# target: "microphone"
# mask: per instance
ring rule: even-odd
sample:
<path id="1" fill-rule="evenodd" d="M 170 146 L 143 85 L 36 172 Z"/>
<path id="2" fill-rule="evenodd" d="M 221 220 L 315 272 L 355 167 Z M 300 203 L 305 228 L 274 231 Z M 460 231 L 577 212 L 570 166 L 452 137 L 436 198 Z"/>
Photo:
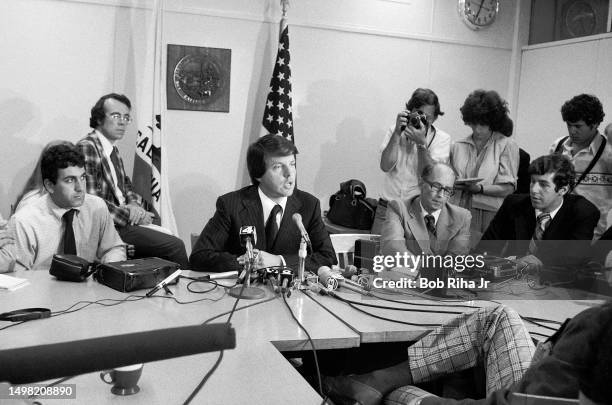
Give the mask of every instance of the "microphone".
<path id="1" fill-rule="evenodd" d="M 255 245 L 257 241 L 256 235 L 256 231 L 255 226 L 249 225 L 247 226 L 241 226 L 239 233 L 240 241 L 242 246 L 247 246 L 248 248 L 248 243 L 250 243 L 251 247 Z"/>
<path id="2" fill-rule="evenodd" d="M 168 284 L 169 284 L 181 275 L 181 269 L 177 270 L 169 276 L 156 285 L 153 289 L 146 293 L 146 297 L 150 297 L 162 288 L 166 288 Z"/>
<path id="3" fill-rule="evenodd" d="M 307 242 L 302 239 L 300 245 L 298 255 L 298 273 L 297 277 L 298 279 L 297 283 L 298 287 L 305 281 L 305 261 L 307 254 Z"/>
<path id="4" fill-rule="evenodd" d="M 253 247 L 256 243 L 256 231 L 255 226 L 248 225 L 246 226 L 241 226 L 239 233 L 239 237 L 241 245 L 246 247 L 247 260 L 245 262 L 243 271 L 239 274 L 238 281 L 239 283 L 243 282 L 250 268 L 254 258 Z"/>
<path id="5" fill-rule="evenodd" d="M 247 256 L 250 262 L 253 258 L 253 247 L 256 243 L 256 231 L 254 226 L 248 225 L 250 226 L 242 226 L 239 231 L 239 236 L 241 245 L 246 247 L 247 252 Z"/>
<path id="6" fill-rule="evenodd" d="M 280 272 L 279 278 L 280 277 L 279 283 L 282 291 L 286 290 L 289 286 L 290 284 L 293 280 L 293 275 L 292 271 L 288 269 L 285 269 Z"/>
<path id="7" fill-rule="evenodd" d="M 213 323 L 215 324 L 180 327 L 96 338 L 44 345 L 3 350 L 0 351 L 0 381 L 7 381 L 13 384 L 22 384 L 82 374 L 100 370 L 208 352 L 236 348 L 235 330 L 228 323 Z"/>
<path id="8" fill-rule="evenodd" d="M 337 289 L 339 285 L 339 280 L 337 280 L 341 277 L 339 274 L 335 273 L 327 266 L 322 266 L 318 269 L 317 274 L 321 284 L 325 286 L 328 290 L 332 290 L 332 291 Z"/>
<path id="9" fill-rule="evenodd" d="M 352 281 L 346 279 L 339 274 L 334 272 L 327 266 L 323 266 L 318 269 L 317 274 L 319 276 L 320 282 L 324 285 L 330 290 L 335 290 L 341 287 L 363 294 L 365 293 L 363 289 L 359 284 Z"/>
<path id="10" fill-rule="evenodd" d="M 225 279 L 234 278 L 238 276 L 238 271 L 226 271 L 228 272 L 215 273 L 204 276 L 205 280 L 210 280 Z"/>
<path id="11" fill-rule="evenodd" d="M 242 270 L 235 286 L 229 291 L 229 295 L 235 298 L 252 299 L 259 299 L 265 297 L 265 292 L 259 288 L 250 286 L 251 276 L 255 261 L 254 246 L 256 243 L 256 230 L 255 226 L 250 225 L 246 226 L 241 226 L 239 230 L 239 238 L 242 245 L 246 247 L 246 252 Z"/>
<path id="12" fill-rule="evenodd" d="M 312 247 L 311 240 L 310 242 L 309 236 L 303 224 L 301 214 L 295 212 L 292 216 L 293 221 L 295 222 L 300 232 L 303 239 L 308 245 Z"/>

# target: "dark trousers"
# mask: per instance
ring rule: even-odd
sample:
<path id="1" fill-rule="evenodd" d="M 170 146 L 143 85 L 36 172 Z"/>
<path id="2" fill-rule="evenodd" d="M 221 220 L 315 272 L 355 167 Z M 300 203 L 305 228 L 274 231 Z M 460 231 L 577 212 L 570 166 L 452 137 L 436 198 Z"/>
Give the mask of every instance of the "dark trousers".
<path id="1" fill-rule="evenodd" d="M 188 269 L 190 268 L 185 246 L 182 240 L 172 235 L 170 235 L 147 228 L 139 226 L 134 226 L 128 225 L 128 226 L 117 228 L 119 235 L 126 244 L 134 245 L 135 249 L 135 253 L 134 258 L 151 257 L 157 257 L 171 261 L 179 264 L 181 269 Z"/>

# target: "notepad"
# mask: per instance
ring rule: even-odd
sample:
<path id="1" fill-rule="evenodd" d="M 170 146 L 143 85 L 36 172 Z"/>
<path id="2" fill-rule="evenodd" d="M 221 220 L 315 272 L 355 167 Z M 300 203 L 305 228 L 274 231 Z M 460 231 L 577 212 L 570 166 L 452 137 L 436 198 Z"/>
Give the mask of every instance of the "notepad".
<path id="1" fill-rule="evenodd" d="M 0 291 L 13 291 L 25 286 L 29 284 L 29 282 L 27 279 L 10 276 L 4 274 L 0 274 Z"/>

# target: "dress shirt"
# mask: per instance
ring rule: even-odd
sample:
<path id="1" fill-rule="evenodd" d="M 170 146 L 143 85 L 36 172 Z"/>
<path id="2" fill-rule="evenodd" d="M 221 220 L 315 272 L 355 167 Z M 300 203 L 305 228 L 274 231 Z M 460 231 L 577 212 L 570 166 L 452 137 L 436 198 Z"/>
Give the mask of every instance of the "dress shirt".
<path id="1" fill-rule="evenodd" d="M 563 199 L 561 203 L 555 210 L 549 212 L 550 217 L 550 221 L 549 222 L 553 220 L 555 216 L 562 206 L 563 204 Z M 540 214 L 544 213 L 546 212 L 536 209 L 535 210 L 535 217 L 538 218 Z"/>
<path id="2" fill-rule="evenodd" d="M 388 201 L 406 199 L 414 196 L 420 194 L 419 186 L 418 159 L 418 150 L 416 143 L 402 135 L 400 139 L 397 160 L 395 166 L 388 171 L 384 173 L 383 189 L 381 195 L 382 198 Z M 427 133 L 426 140 L 427 148 L 431 157 L 435 161 L 444 162 L 448 162 L 451 142 L 451 138 L 449 134 L 436 128 L 432 125 Z M 390 141 L 394 131 L 395 124 L 388 129 L 380 148 L 380 155 Z"/>
<path id="3" fill-rule="evenodd" d="M 434 224 L 435 226 L 438 222 L 438 219 L 441 213 L 441 209 L 436 210 L 430 213 L 429 214 L 423 206 L 421 201 L 420 200 L 419 204 L 421 208 L 421 215 L 424 221 L 425 221 L 425 216 L 427 215 L 431 215 L 433 216 L 435 221 Z"/>
<path id="4" fill-rule="evenodd" d="M 61 253 L 64 228 L 62 217 L 67 210 L 56 205 L 48 194 L 35 200 L 18 211 L 9 222 L 9 227 L 14 233 L 16 242 L 17 260 L 17 267 L 26 269 L 39 270 L 49 270 L 54 253 Z M 109 262 L 122 261 L 126 259 L 124 244 L 117 232 L 105 202 L 99 197 L 85 194 L 83 205 L 77 207 L 73 222 L 73 226 L 78 256 L 91 262 L 97 259 L 103 262 Z"/>
<path id="5" fill-rule="evenodd" d="M 469 178 L 476 177 L 484 179 L 478 184 L 484 185 L 499 184 L 511 184 L 516 190 L 516 185 L 519 161 L 519 147 L 514 141 L 498 132 L 493 132 L 482 149 L 479 153 L 471 135 L 456 141 L 451 148 L 450 162 L 460 178 Z M 451 203 L 470 209 L 473 208 L 493 212 L 497 212 L 505 197 L 486 195 L 481 193 L 475 194 L 463 190 L 459 190 L 451 199 Z"/>
<path id="6" fill-rule="evenodd" d="M 102 146 L 104 155 L 109 165 L 111 174 L 116 191 L 117 197 L 118 195 L 120 205 L 126 205 L 126 200 L 122 190 L 118 186 L 119 183 L 116 171 L 113 162 L 112 164 L 111 153 L 113 152 L 114 144 L 109 141 L 104 135 L 97 130 L 93 131 L 95 132 L 99 139 Z"/>
<path id="7" fill-rule="evenodd" d="M 266 223 L 269 216 L 271 212 L 275 205 L 281 205 L 282 211 L 278 213 L 276 217 L 276 221 L 278 228 L 280 228 L 280 224 L 285 211 L 287 201 L 287 197 L 282 197 L 280 201 L 276 202 L 272 200 L 266 195 L 262 191 L 258 186 L 258 192 L 262 206 L 263 210 L 264 225 Z"/>

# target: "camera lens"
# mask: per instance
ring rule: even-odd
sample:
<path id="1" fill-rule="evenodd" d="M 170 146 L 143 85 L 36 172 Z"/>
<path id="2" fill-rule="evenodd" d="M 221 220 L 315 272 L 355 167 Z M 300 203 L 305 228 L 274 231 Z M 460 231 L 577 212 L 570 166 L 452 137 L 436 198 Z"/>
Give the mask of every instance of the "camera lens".
<path id="1" fill-rule="evenodd" d="M 411 115 L 409 121 L 410 125 L 418 129 L 420 128 L 421 122 L 418 116 L 415 116 Z"/>

